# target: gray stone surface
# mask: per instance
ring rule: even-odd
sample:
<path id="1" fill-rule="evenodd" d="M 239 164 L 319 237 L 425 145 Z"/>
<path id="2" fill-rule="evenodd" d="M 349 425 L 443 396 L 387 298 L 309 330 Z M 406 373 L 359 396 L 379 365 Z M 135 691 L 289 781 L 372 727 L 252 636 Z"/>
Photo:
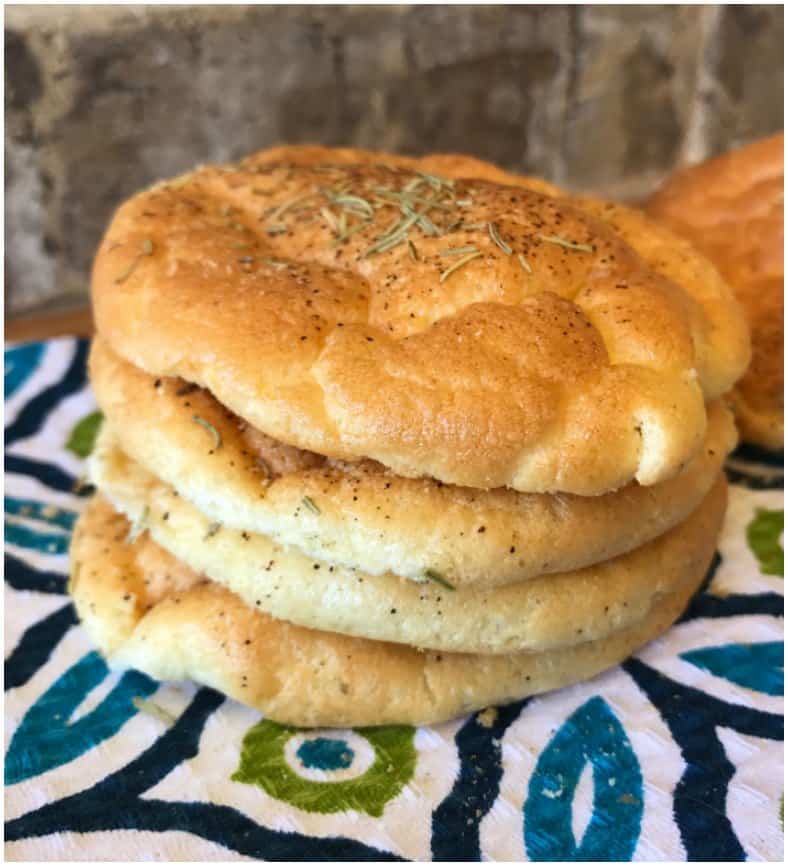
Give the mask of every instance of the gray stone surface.
<path id="1" fill-rule="evenodd" d="M 577 188 L 629 199 L 643 197 L 672 168 L 783 128 L 783 7 L 619 6 L 551 6 L 389 6 L 385 7 L 147 6 L 6 7 L 6 303 L 9 314 L 85 298 L 91 257 L 114 206 L 139 187 L 202 162 L 231 159 L 280 141 L 348 144 L 417 153 L 433 150 L 464 151 Z"/>

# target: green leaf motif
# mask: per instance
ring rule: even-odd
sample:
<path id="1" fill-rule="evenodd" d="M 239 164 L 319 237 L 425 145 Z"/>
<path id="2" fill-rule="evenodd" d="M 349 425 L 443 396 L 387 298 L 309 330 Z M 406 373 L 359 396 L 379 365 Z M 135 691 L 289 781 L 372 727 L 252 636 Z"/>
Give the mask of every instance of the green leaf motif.
<path id="1" fill-rule="evenodd" d="M 354 729 L 355 733 L 367 740 L 374 750 L 374 762 L 364 773 L 356 778 L 336 781 L 317 781 L 300 776 L 289 764 L 285 756 L 285 746 L 292 737 L 300 733 L 299 729 L 263 719 L 247 731 L 243 741 L 239 766 L 231 778 L 235 781 L 259 786 L 271 796 L 305 811 L 325 814 L 354 810 L 380 818 L 386 804 L 397 796 L 413 776 L 417 756 L 413 741 L 415 730 L 409 726 L 394 726 Z"/>
<path id="2" fill-rule="evenodd" d="M 72 429 L 65 447 L 79 457 L 84 458 L 88 457 L 93 449 L 95 441 L 103 420 L 103 414 L 98 410 L 82 418 Z"/>
<path id="3" fill-rule="evenodd" d="M 784 577 L 784 551 L 779 539 L 784 529 L 784 513 L 783 509 L 773 510 L 759 508 L 747 528 L 747 541 L 752 551 L 758 560 L 762 574 Z"/>

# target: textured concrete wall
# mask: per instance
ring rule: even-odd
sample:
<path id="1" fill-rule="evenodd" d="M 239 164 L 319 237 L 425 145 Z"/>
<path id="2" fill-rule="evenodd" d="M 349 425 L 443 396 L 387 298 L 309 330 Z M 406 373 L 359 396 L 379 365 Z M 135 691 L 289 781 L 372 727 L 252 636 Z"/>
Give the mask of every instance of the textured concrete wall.
<path id="1" fill-rule="evenodd" d="M 91 256 L 115 205 L 139 187 L 202 162 L 230 159 L 279 141 L 349 144 L 416 153 L 432 150 L 465 151 L 575 187 L 626 198 L 643 197 L 673 167 L 783 128 L 783 7 L 718 7 L 678 6 L 552 7 L 296 7 L 226 6 L 190 7 L 6 7 L 6 301 L 11 314 L 58 302 L 68 304 L 85 296 Z"/>

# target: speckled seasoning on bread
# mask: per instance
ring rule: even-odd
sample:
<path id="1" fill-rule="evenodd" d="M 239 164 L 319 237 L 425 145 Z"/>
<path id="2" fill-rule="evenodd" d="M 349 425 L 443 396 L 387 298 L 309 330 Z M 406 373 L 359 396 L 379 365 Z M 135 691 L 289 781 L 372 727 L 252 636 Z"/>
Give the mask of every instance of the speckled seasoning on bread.
<path id="1" fill-rule="evenodd" d="M 745 440 L 770 449 L 782 450 L 784 435 L 783 404 L 784 332 L 784 138 L 781 134 L 735 150 L 672 175 L 650 201 L 649 212 L 691 242 L 713 262 L 730 285 L 745 309 L 752 332 L 753 357 L 750 367 L 731 395 L 736 411 L 738 425 Z"/>
<path id="2" fill-rule="evenodd" d="M 412 647 L 312 630 L 273 618 L 245 604 L 236 594 L 188 569 L 144 535 L 132 543 L 125 541 L 131 525 L 99 496 L 89 506 L 77 525 L 73 542 L 71 590 L 84 625 L 94 641 L 114 666 L 136 668 L 162 680 L 192 679 L 218 689 L 279 722 L 301 726 L 335 727 L 400 723 L 437 723 L 476 709 L 542 692 L 590 677 L 615 664 L 666 629 L 679 616 L 704 575 L 702 570 L 657 598 L 636 623 L 596 640 L 589 640 L 550 651 L 490 655 L 420 651 Z M 724 480 L 718 498 L 711 506 L 695 548 L 699 560 L 709 562 L 724 508 Z"/>
<path id="3" fill-rule="evenodd" d="M 97 332 L 89 372 L 106 421 L 88 470 L 100 493 L 81 521 L 73 543 L 71 588 L 82 620 L 112 664 L 136 666 L 155 677 L 203 681 L 281 721 L 306 725 L 426 723 L 593 676 L 655 636 L 676 618 L 708 568 L 726 502 L 722 463 L 736 442 L 730 414 L 722 400 L 750 361 L 747 326 L 727 284 L 700 252 L 637 210 L 565 193 L 545 181 L 515 176 L 468 156 L 442 155 L 416 159 L 374 152 L 301 146 L 273 148 L 229 166 L 207 166 L 139 193 L 115 213 L 96 257 L 92 286 Z"/>

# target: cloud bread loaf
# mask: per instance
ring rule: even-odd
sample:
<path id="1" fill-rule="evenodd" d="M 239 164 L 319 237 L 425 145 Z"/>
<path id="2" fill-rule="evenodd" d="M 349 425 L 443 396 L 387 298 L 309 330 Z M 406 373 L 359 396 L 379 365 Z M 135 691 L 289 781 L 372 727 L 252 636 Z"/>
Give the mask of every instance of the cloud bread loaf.
<path id="1" fill-rule="evenodd" d="M 189 567 L 228 587 L 249 605 L 281 619 L 314 628 L 440 650 L 480 653 L 506 653 L 520 650 L 541 651 L 603 637 L 641 620 L 657 598 L 670 592 L 704 567 L 721 523 L 725 502 L 725 487 L 722 475 L 689 518 L 666 534 L 625 555 L 576 571 L 540 577 L 489 590 L 449 589 L 441 580 L 418 583 L 387 574 L 374 577 L 360 570 L 323 565 L 291 548 L 280 546 L 266 536 L 230 530 L 211 522 L 163 483 L 127 458 L 117 446 L 111 430 L 103 429 L 89 467 L 89 477 L 116 508 L 132 520 L 137 532 L 147 529 L 155 541 Z"/>
<path id="2" fill-rule="evenodd" d="M 280 722 L 300 726 L 352 726 L 397 723 L 425 724 L 439 722 L 487 705 L 516 699 L 588 678 L 617 663 L 666 629 L 678 617 L 703 577 L 703 569 L 689 576 L 685 583 L 657 601 L 638 623 L 609 637 L 550 652 L 489 656 L 423 652 L 407 647 L 311 630 L 281 622 L 247 606 L 233 593 L 185 568 L 143 534 L 132 543 L 125 543 L 130 525 L 98 495 L 88 506 L 76 526 L 72 547 L 70 590 L 85 628 L 114 667 L 134 667 L 164 681 L 189 678 L 213 687 Z M 710 560 L 714 543 L 707 543 L 705 553 Z"/>
<path id="3" fill-rule="evenodd" d="M 749 370 L 737 384 L 732 396 L 740 429 L 745 440 L 772 449 L 783 448 L 784 282 L 784 136 L 780 134 L 675 173 L 652 198 L 648 207 L 650 214 L 663 221 L 678 234 L 688 239 L 714 263 L 736 293 L 746 312 L 752 332 L 753 357 Z"/>
<path id="4" fill-rule="evenodd" d="M 704 402 L 729 389 L 748 361 L 747 337 L 726 284 L 689 281 L 680 285 L 652 267 L 606 218 L 527 180 L 504 185 L 498 171 L 448 156 L 442 166 L 455 180 L 422 173 L 435 163 L 343 152 L 279 148 L 273 161 L 264 152 L 228 167 L 207 167 L 140 193 L 118 209 L 95 261 L 92 286 L 97 330 L 116 353 L 154 376 L 177 376 L 206 388 L 228 409 L 277 441 L 340 460 L 374 459 L 399 475 L 479 488 L 511 487 L 524 492 L 562 491 L 586 495 L 605 493 L 632 480 L 651 485 L 675 475 L 702 446 L 706 420 Z M 652 231 L 646 220 L 637 232 Z"/>
<path id="5" fill-rule="evenodd" d="M 436 574 L 455 587 L 472 586 L 487 588 L 547 574 L 580 568 L 621 555 L 651 540 L 683 521 L 708 493 L 736 439 L 730 413 L 720 400 L 708 407 L 709 419 L 704 446 L 679 475 L 649 488 L 633 483 L 615 492 L 592 498 L 566 494 L 526 494 L 507 489 L 485 491 L 446 485 L 429 478 L 403 479 L 372 460 L 344 463 L 278 443 L 257 432 L 220 405 L 210 393 L 171 377 L 155 377 L 124 361 L 99 337 L 91 348 L 90 373 L 94 393 L 121 448 L 148 471 L 172 487 L 211 521 L 230 529 L 266 535 L 318 561 L 375 574 L 391 573 L 422 581 L 426 573 Z"/>

